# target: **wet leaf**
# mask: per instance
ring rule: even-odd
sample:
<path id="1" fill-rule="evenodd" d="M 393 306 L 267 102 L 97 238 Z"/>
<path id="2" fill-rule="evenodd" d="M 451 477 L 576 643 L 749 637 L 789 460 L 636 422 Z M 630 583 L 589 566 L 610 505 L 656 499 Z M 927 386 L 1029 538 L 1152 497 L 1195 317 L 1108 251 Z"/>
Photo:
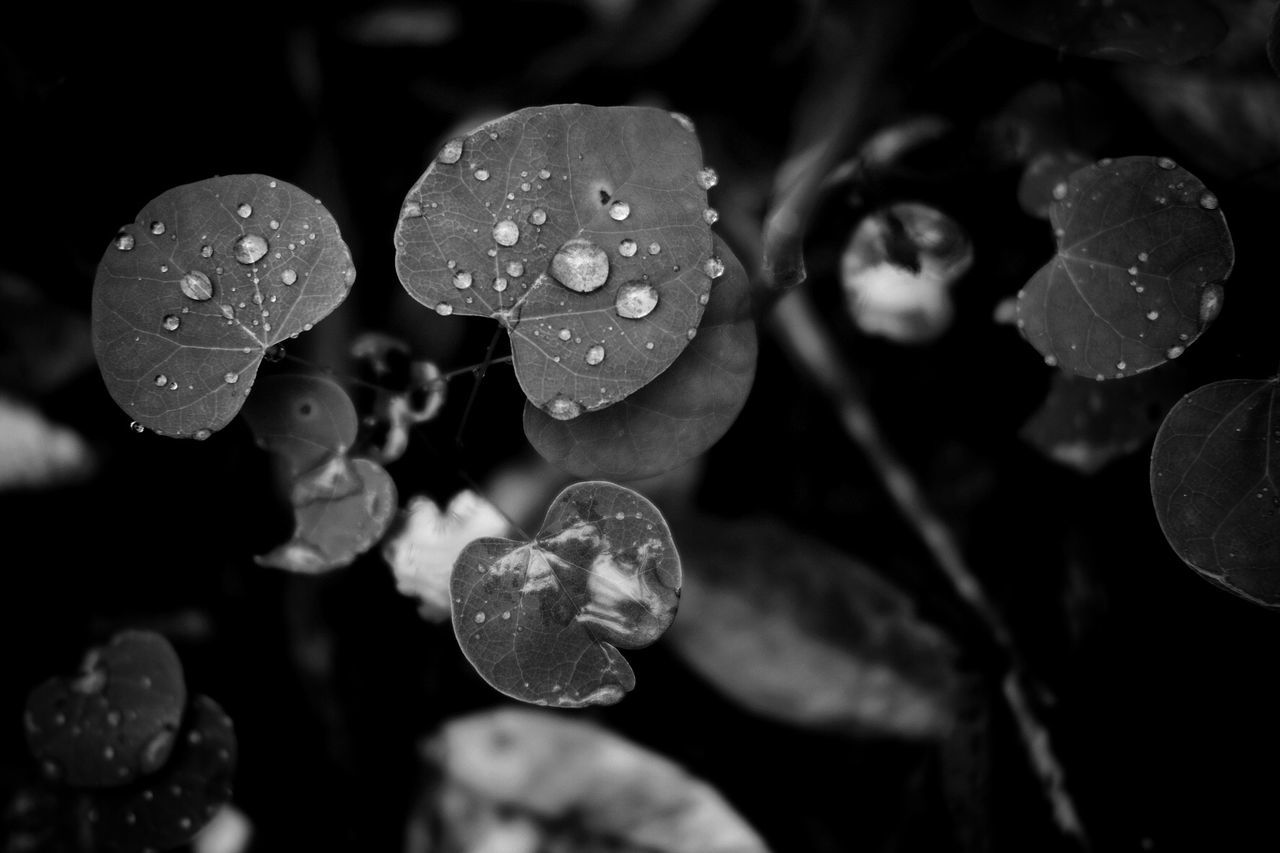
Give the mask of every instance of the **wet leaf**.
<path id="1" fill-rule="evenodd" d="M 1095 380 L 1055 373 L 1048 395 L 1040 407 L 1022 427 L 1019 437 L 1056 462 L 1086 474 L 1094 473 L 1110 462 L 1135 451 L 1154 435 L 1165 413 L 1172 407 L 1186 387 L 1184 378 L 1171 367 L 1119 381 L 1100 383 Z"/>
<path id="2" fill-rule="evenodd" d="M 1056 254 L 1019 292 L 1017 323 L 1023 334 L 1048 362 L 1074 374 L 1100 379 L 1121 378 L 1148 370 L 1178 356 L 1205 330 L 1222 308 L 1222 286 L 1234 263 L 1234 247 L 1216 197 L 1195 177 L 1166 158 L 1128 157 L 1102 161 L 1077 171 L 1056 192 L 1049 216 L 1059 245 Z"/>
<path id="3" fill-rule="evenodd" d="M 167 850 L 187 842 L 208 823 L 231 798 L 231 785 L 237 757 L 237 744 L 232 722 L 217 703 L 205 696 L 197 696 L 192 700 L 172 755 L 162 770 L 134 785 L 113 790 L 96 792 L 82 804 L 82 818 L 87 833 L 107 850 L 132 851 L 147 849 Z"/>
<path id="4" fill-rule="evenodd" d="M 260 446 L 283 457 L 288 475 L 296 476 L 315 468 L 326 460 L 346 452 L 354 443 L 357 432 L 357 419 L 354 405 L 344 389 L 332 380 L 322 377 L 302 375 L 279 375 L 265 377 L 258 383 L 256 392 L 243 408 L 243 415 Z"/>
<path id="5" fill-rule="evenodd" d="M 294 481 L 291 496 L 295 514 L 295 531 L 291 540 L 254 560 L 260 565 L 308 574 L 325 572 L 348 565 L 378 542 L 386 531 L 396 510 L 397 498 L 394 482 L 382 467 L 372 461 L 339 455 Z"/>
<path id="6" fill-rule="evenodd" d="M 855 733 L 917 738 L 941 736 L 950 724 L 956 680 L 954 650 L 946 636 L 917 616 L 908 597 L 851 557 L 767 517 L 731 522 L 696 516 L 688 521 L 688 536 L 682 536 L 686 567 L 681 617 L 669 633 L 670 644 L 691 667 L 722 692 L 754 712 L 799 725 Z"/>
<path id="7" fill-rule="evenodd" d="M 1151 488 L 1156 514 L 1166 538 L 1179 557 L 1206 579 L 1260 605 L 1280 608 L 1280 402 L 1276 380 L 1222 380 L 1202 387 L 1184 397 L 1169 414 L 1158 432 L 1151 460 Z"/>
<path id="8" fill-rule="evenodd" d="M 420 830 L 409 835 L 433 839 L 429 845 L 412 849 L 417 853 L 427 850 L 552 850 L 577 853 L 662 851 L 666 853 L 763 853 L 767 849 L 759 836 L 712 787 L 669 760 L 588 722 L 530 709 L 508 708 L 453 720 L 428 744 L 426 752 L 442 780 L 413 820 Z"/>
<path id="9" fill-rule="evenodd" d="M 711 215 L 698 175 L 703 166 L 698 140 L 686 118 L 651 108 L 559 105 L 520 110 L 449 142 L 406 197 L 395 237 L 399 278 L 413 298 L 444 315 L 494 317 L 509 328 L 516 375 L 529 401 L 563 420 L 612 404 L 641 388 L 667 368 L 687 345 L 704 311 L 700 299 L 712 286 L 704 267 L 712 255 Z"/>
<path id="10" fill-rule="evenodd" d="M 472 491 L 468 490 L 457 493 L 443 512 L 430 497 L 414 497 L 406 507 L 403 528 L 388 539 L 382 549 L 383 556 L 395 575 L 400 593 L 419 598 L 421 616 L 433 622 L 443 622 L 450 617 L 450 580 L 454 565 L 464 548 L 476 538 L 500 536 L 508 532 L 509 524 L 495 507 Z"/>
<path id="11" fill-rule="evenodd" d="M 324 318 L 344 299 L 356 274 L 334 218 L 313 198 L 292 185 L 260 175 L 232 175 L 176 187 L 155 198 L 111 241 L 100 263 L 94 285 L 92 321 L 94 351 L 111 396 L 138 423 L 161 434 L 202 438 L 226 425 L 241 408 L 267 350 Z"/>
<path id="12" fill-rule="evenodd" d="M 649 501 L 631 490 L 600 480 L 569 485 L 551 504 L 537 537 L 528 543 L 490 537 L 473 541 L 460 555 L 452 573 L 453 626 L 463 652 L 482 677 L 498 691 L 522 701 L 566 707 L 616 703 L 636 684 L 633 670 L 617 649 L 639 649 L 654 642 L 674 620 L 681 586 L 680 560 L 663 516 Z"/>
<path id="13" fill-rule="evenodd" d="M 187 697 L 181 663 L 168 641 L 162 635 L 143 631 L 125 631 L 115 635 L 107 645 L 90 650 L 75 677 L 54 677 L 35 688 L 27 698 L 25 724 L 28 745 L 47 778 L 74 786 L 101 787 L 126 785 L 158 769 L 169 757 Z"/>
<path id="14" fill-rule="evenodd" d="M 0 393 L 0 491 L 19 488 L 46 488 L 80 480 L 88 476 L 95 466 L 94 455 L 80 435 L 72 430 L 49 421 L 35 409 Z"/>
<path id="15" fill-rule="evenodd" d="M 716 256 L 723 260 L 726 272 L 715 281 L 698 334 L 670 368 L 638 392 L 603 411 L 586 413 L 570 421 L 559 421 L 527 402 L 523 424 L 530 443 L 544 458 L 575 476 L 632 480 L 653 476 L 680 466 L 713 446 L 735 421 L 749 393 L 754 376 L 757 351 L 756 331 L 751 312 L 750 284 L 744 269 L 726 245 L 716 238 Z"/>
<path id="16" fill-rule="evenodd" d="M 974 11 L 982 21 L 1011 36 L 1081 56 L 1130 62 L 1158 62 L 1164 64 L 1178 64 L 1211 52 L 1226 36 L 1226 23 L 1214 8 L 1201 0 L 1029 0 L 973 0 Z"/>
<path id="17" fill-rule="evenodd" d="M 1067 180 L 1071 173 L 1089 164 L 1090 160 L 1078 151 L 1067 149 L 1052 149 L 1037 154 L 1027 164 L 1019 184 L 1018 193 L 1019 204 L 1028 215 L 1044 219 L 1049 219 L 1049 209 L 1054 199 L 1054 188 Z"/>

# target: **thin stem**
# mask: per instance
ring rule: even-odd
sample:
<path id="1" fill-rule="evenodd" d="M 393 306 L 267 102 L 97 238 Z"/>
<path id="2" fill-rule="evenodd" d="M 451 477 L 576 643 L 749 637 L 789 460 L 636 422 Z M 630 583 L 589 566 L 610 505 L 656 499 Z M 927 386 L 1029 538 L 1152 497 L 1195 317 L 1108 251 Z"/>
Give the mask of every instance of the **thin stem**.
<path id="1" fill-rule="evenodd" d="M 484 368 L 486 364 L 491 365 L 511 363 L 514 357 L 508 355 L 469 365 L 443 373 L 440 378 L 446 381 L 459 376 L 470 373 L 474 373 Z"/>
<path id="2" fill-rule="evenodd" d="M 503 327 L 497 326 L 486 350 L 485 357 L 475 372 L 475 380 L 467 400 L 454 440 L 458 447 L 463 447 L 463 435 L 488 368 L 492 361 L 494 352 L 501 338 Z"/>

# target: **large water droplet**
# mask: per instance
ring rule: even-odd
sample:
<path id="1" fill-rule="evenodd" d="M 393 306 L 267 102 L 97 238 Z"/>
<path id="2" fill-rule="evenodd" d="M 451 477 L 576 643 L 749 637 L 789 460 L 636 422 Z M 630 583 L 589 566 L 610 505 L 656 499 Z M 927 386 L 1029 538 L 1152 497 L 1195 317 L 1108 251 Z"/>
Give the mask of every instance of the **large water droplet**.
<path id="1" fill-rule="evenodd" d="M 713 225 L 719 220 L 719 213 L 713 208 L 707 208 L 703 214 L 704 221 L 709 225 Z"/>
<path id="2" fill-rule="evenodd" d="M 445 164 L 452 164 L 457 162 L 460 158 L 463 152 L 463 138 L 453 138 L 446 142 L 436 156 L 436 160 Z"/>
<path id="3" fill-rule="evenodd" d="M 493 289 L 497 292 L 504 292 L 508 286 L 508 282 L 506 278 L 499 277 L 494 280 Z"/>
<path id="4" fill-rule="evenodd" d="M 180 288 L 185 296 L 196 301 L 203 301 L 211 298 L 213 291 L 212 284 L 208 276 L 200 270 L 192 270 L 184 275 L 180 280 Z"/>
<path id="5" fill-rule="evenodd" d="M 508 219 L 497 222 L 493 229 L 493 238 L 499 245 L 508 247 L 514 245 L 519 239 L 519 229 L 515 222 Z"/>
<path id="6" fill-rule="evenodd" d="M 648 245 L 647 250 L 650 255 L 658 255 L 661 251 L 661 245 L 657 242 L 652 242 Z"/>
<path id="7" fill-rule="evenodd" d="M 253 209 L 251 205 L 247 203 L 241 203 L 236 210 L 237 215 L 243 219 L 249 218 L 253 214 Z"/>
<path id="8" fill-rule="evenodd" d="M 114 244 L 119 251 L 131 251 L 135 246 L 135 238 L 130 234 L 121 232 L 117 237 Z"/>
<path id="9" fill-rule="evenodd" d="M 587 364 L 593 366 L 598 365 L 605 359 L 605 348 L 601 345 L 597 344 L 590 347 L 587 351 L 585 358 Z"/>
<path id="10" fill-rule="evenodd" d="M 150 231 L 153 235 L 158 236 L 163 235 L 166 230 L 165 224 L 161 221 L 152 221 L 150 227 Z"/>
<path id="11" fill-rule="evenodd" d="M 441 316 L 450 316 L 453 312 L 453 306 L 445 302 L 440 302 L 435 307 L 436 313 Z"/>
<path id="12" fill-rule="evenodd" d="M 177 315 L 169 314 L 170 315 L 165 315 L 162 321 L 162 325 L 165 330 L 174 331 L 178 329 L 181 323 L 181 319 Z"/>
<path id="13" fill-rule="evenodd" d="M 293 285 L 297 280 L 297 275 L 296 271 L 290 268 L 291 269 L 285 269 L 281 274 L 281 280 L 284 285 Z"/>
<path id="14" fill-rule="evenodd" d="M 1223 287 L 1216 283 L 1210 283 L 1202 290 L 1199 311 L 1200 324 L 1205 325 L 1213 321 L 1219 314 L 1222 307 L 1224 292 Z"/>
<path id="15" fill-rule="evenodd" d="M 622 221 L 628 218 L 630 214 L 630 207 L 628 203 L 623 201 L 616 201 L 610 206 L 609 213 L 610 217 L 616 221 Z"/>
<path id="16" fill-rule="evenodd" d="M 267 240 L 256 234 L 244 234 L 234 245 L 233 250 L 235 259 L 243 264 L 255 264 L 265 256 L 268 250 Z"/>
<path id="17" fill-rule="evenodd" d="M 604 285 L 609 273 L 609 260 L 605 252 L 589 240 L 575 238 L 565 242 L 557 251 L 552 260 L 550 268 L 552 276 L 564 286 L 578 293 L 589 293 Z"/>
<path id="18" fill-rule="evenodd" d="M 535 226 L 541 226 L 546 222 L 547 218 L 546 211 L 540 208 L 536 208 L 528 215 L 528 221 Z"/>
<path id="19" fill-rule="evenodd" d="M 702 189 L 709 190 L 718 184 L 718 175 L 715 169 L 706 166 L 697 173 L 697 182 Z"/>
<path id="20" fill-rule="evenodd" d="M 705 262 L 703 268 L 706 275 L 712 279 L 716 279 L 722 276 L 725 270 L 725 265 L 721 259 L 713 256 Z"/>
<path id="21" fill-rule="evenodd" d="M 620 287 L 617 294 L 615 307 L 618 314 L 624 318 L 633 319 L 639 319 L 648 316 L 657 306 L 659 299 L 659 294 L 651 285 L 641 282 L 631 282 Z"/>
<path id="22" fill-rule="evenodd" d="M 1218 198 L 1212 192 L 1206 191 L 1199 196 L 1199 203 L 1201 207 L 1210 210 L 1214 210 L 1218 208 L 1219 204 Z"/>
<path id="23" fill-rule="evenodd" d="M 631 257 L 635 255 L 638 248 L 637 243 L 632 239 L 628 238 L 623 240 L 619 244 L 619 253 L 625 257 Z"/>
<path id="24" fill-rule="evenodd" d="M 546 410 L 550 416 L 558 420 L 569 420 L 575 418 L 581 414 L 581 406 L 577 402 L 561 396 L 558 396 L 548 403 Z"/>
<path id="25" fill-rule="evenodd" d="M 453 283 L 456 288 L 462 290 L 470 288 L 473 282 L 473 276 L 471 272 L 467 271 L 460 271 L 453 276 Z"/>

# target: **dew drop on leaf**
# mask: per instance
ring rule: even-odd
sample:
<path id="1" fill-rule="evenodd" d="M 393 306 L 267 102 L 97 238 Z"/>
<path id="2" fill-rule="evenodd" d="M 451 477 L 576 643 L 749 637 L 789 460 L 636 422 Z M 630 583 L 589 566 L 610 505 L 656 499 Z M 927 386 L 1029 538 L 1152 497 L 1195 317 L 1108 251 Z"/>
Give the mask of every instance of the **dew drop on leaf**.
<path id="1" fill-rule="evenodd" d="M 224 381 L 228 384 L 235 384 L 239 378 L 239 374 L 228 371 L 224 376 Z"/>
<path id="2" fill-rule="evenodd" d="M 661 247 L 659 243 L 655 242 L 652 242 L 648 245 L 647 250 L 650 255 L 658 255 L 661 251 Z"/>
<path id="3" fill-rule="evenodd" d="M 164 316 L 162 323 L 163 328 L 169 331 L 174 331 L 178 329 L 181 323 L 180 318 L 176 315 L 170 314 Z"/>
<path id="4" fill-rule="evenodd" d="M 507 289 L 508 283 L 507 279 L 501 277 L 494 280 L 493 287 L 494 291 L 501 293 Z"/>
<path id="5" fill-rule="evenodd" d="M 169 382 L 168 377 L 164 374 L 157 374 L 154 378 L 153 383 L 158 387 L 163 387 Z"/>
<path id="6" fill-rule="evenodd" d="M 453 308 L 449 303 L 441 302 L 435 306 L 436 313 L 441 316 L 450 316 L 453 312 Z"/>
<path id="7" fill-rule="evenodd" d="M 669 115 L 688 132 L 695 132 L 695 126 L 691 119 L 685 114 L 677 112 L 673 112 Z"/>
<path id="8" fill-rule="evenodd" d="M 452 164 L 457 162 L 461 157 L 463 150 L 463 142 L 462 138 L 454 138 L 446 142 L 437 155 L 436 160 L 441 163 L 446 164 Z"/>
<path id="9" fill-rule="evenodd" d="M 158 220 L 151 222 L 150 231 L 153 235 L 157 236 L 164 235 L 166 228 L 164 222 Z"/>
<path id="10" fill-rule="evenodd" d="M 535 208 L 529 215 L 528 220 L 532 225 L 539 226 L 545 224 L 547 217 L 546 211 L 540 208 Z"/>
<path id="11" fill-rule="evenodd" d="M 204 301 L 210 299 L 213 291 L 210 279 L 203 271 L 194 270 L 185 274 L 179 282 L 180 288 L 184 295 L 193 300 Z"/>
<path id="12" fill-rule="evenodd" d="M 488 180 L 489 176 L 489 172 L 484 169 L 476 169 L 473 174 L 474 178 L 478 181 L 483 182 Z"/>
<path id="13" fill-rule="evenodd" d="M 493 239 L 500 245 L 505 247 L 514 246 L 519 239 L 519 229 L 515 222 L 508 219 L 497 222 L 493 229 Z"/>
<path id="14" fill-rule="evenodd" d="M 596 366 L 602 363 L 605 357 L 605 351 L 602 345 L 597 344 L 590 347 L 587 352 L 585 358 L 588 365 Z"/>
<path id="15" fill-rule="evenodd" d="M 265 256 L 268 250 L 268 244 L 264 238 L 256 234 L 245 234 L 237 240 L 233 247 L 234 255 L 237 261 L 243 264 L 255 264 Z"/>
<path id="16" fill-rule="evenodd" d="M 564 328 L 559 331 L 558 336 L 561 341 L 568 341 L 571 339 L 572 335 L 571 331 L 567 328 Z"/>
<path id="17" fill-rule="evenodd" d="M 563 244 L 552 259 L 550 270 L 553 277 L 566 288 L 581 293 L 590 293 L 604 285 L 609 275 L 609 262 L 607 254 L 591 241 L 580 238 L 573 238 Z"/>
<path id="18" fill-rule="evenodd" d="M 631 257 L 635 255 L 638 247 L 636 242 L 632 239 L 628 238 L 621 241 L 619 245 L 619 253 L 625 257 Z"/>
<path id="19" fill-rule="evenodd" d="M 202 246 L 201 245 L 200 254 L 203 258 L 210 258 L 213 252 L 212 246 L 206 244 Z"/>
<path id="20" fill-rule="evenodd" d="M 296 271 L 290 268 L 291 269 L 285 269 L 281 274 L 281 280 L 284 285 L 292 285 L 296 283 L 297 279 L 297 275 Z"/>
<path id="21" fill-rule="evenodd" d="M 506 271 L 509 276 L 518 278 L 524 274 L 524 264 L 519 261 L 512 261 L 507 264 Z"/>
<path id="22" fill-rule="evenodd" d="M 718 175 L 715 169 L 706 166 L 697 173 L 697 183 L 704 189 L 709 190 L 718 184 Z"/>
<path id="23" fill-rule="evenodd" d="M 1217 318 L 1222 308 L 1224 292 L 1223 287 L 1217 283 L 1211 283 L 1205 287 L 1201 294 L 1201 298 L 1199 310 L 1199 318 L 1202 325 L 1207 325 Z"/>
<path id="24" fill-rule="evenodd" d="M 616 311 L 622 317 L 629 319 L 640 319 L 649 315 L 657 306 L 659 299 L 659 294 L 651 285 L 641 282 L 631 282 L 619 288 L 616 299 Z"/>
<path id="25" fill-rule="evenodd" d="M 719 213 L 713 208 L 707 208 L 703 213 L 703 220 L 709 225 L 714 225 L 719 219 Z"/>
<path id="26" fill-rule="evenodd" d="M 627 202 L 621 201 L 616 201 L 610 206 L 609 213 L 610 217 L 616 221 L 622 221 L 627 219 L 630 214 L 630 206 Z"/>
<path id="27" fill-rule="evenodd" d="M 709 278 L 716 279 L 722 276 L 725 270 L 725 266 L 722 260 L 717 257 L 710 257 L 704 264 L 703 270 Z"/>
<path id="28" fill-rule="evenodd" d="M 126 233 L 122 233 L 117 236 L 114 246 L 121 251 L 129 251 L 133 249 L 135 245 L 135 238 L 130 234 Z"/>
<path id="29" fill-rule="evenodd" d="M 569 420 L 578 417 L 581 413 L 581 406 L 575 401 L 562 397 L 556 397 L 548 403 L 546 410 L 552 417 L 558 420 Z"/>
<path id="30" fill-rule="evenodd" d="M 145 427 L 140 423 L 136 421 L 132 421 L 130 424 L 130 428 L 136 433 L 142 433 L 145 431 Z"/>
<path id="31" fill-rule="evenodd" d="M 247 203 L 243 203 L 238 206 L 236 211 L 237 215 L 243 219 L 249 218 L 253 212 L 252 206 Z"/>
<path id="32" fill-rule="evenodd" d="M 460 271 L 453 276 L 453 283 L 456 288 L 460 290 L 464 290 L 470 288 L 473 282 L 473 278 L 472 273 L 465 271 Z"/>
<path id="33" fill-rule="evenodd" d="M 1206 209 L 1211 210 L 1217 209 L 1219 205 L 1219 201 L 1214 193 L 1206 191 L 1200 195 L 1199 200 L 1200 206 Z"/>

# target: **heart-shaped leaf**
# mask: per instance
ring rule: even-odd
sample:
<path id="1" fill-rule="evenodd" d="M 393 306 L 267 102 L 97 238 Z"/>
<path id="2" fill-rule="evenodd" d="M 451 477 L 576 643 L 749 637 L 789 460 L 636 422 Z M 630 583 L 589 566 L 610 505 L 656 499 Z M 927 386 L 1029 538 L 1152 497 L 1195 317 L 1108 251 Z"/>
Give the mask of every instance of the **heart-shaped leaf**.
<path id="1" fill-rule="evenodd" d="M 1184 397 L 1169 414 L 1158 432 L 1151 460 L 1151 488 L 1156 514 L 1166 538 L 1179 557 L 1206 579 L 1249 600 L 1268 607 L 1280 607 L 1280 398 L 1277 380 L 1224 380 L 1201 387 Z"/>
<path id="2" fill-rule="evenodd" d="M 111 397 L 141 426 L 165 435 L 204 438 L 230 421 L 242 406 L 268 348 L 311 328 L 341 303 L 355 278 L 355 270 L 336 223 L 320 202 L 290 184 L 260 175 L 221 176 L 171 189 L 154 199 L 113 240 L 99 265 L 93 293 L 92 325 L 94 349 Z"/>
<path id="3" fill-rule="evenodd" d="M 544 458 L 575 476 L 632 480 L 652 476 L 678 467 L 713 446 L 735 421 L 749 393 L 754 376 L 757 351 L 756 331 L 751 312 L 750 285 L 744 268 L 720 238 L 715 239 L 716 251 L 726 270 L 714 284 L 697 336 L 668 370 L 635 394 L 603 411 L 586 413 L 570 421 L 558 421 L 530 403 L 525 405 L 524 428 L 530 443 Z"/>
<path id="4" fill-rule="evenodd" d="M 398 276 L 412 297 L 442 314 L 493 317 L 509 328 L 516 375 L 528 399 L 561 420 L 610 405 L 638 390 L 669 367 L 695 334 L 711 284 L 713 210 L 707 209 L 706 188 L 714 183 L 714 173 L 702 168 L 700 145 L 687 118 L 652 108 L 628 107 L 600 108 L 575 104 L 523 109 L 485 125 L 467 137 L 451 140 L 407 195 L 395 237 Z"/>
<path id="5" fill-rule="evenodd" d="M 1017 296 L 1017 324 L 1028 341 L 1052 364 L 1072 373 L 1097 379 L 1120 378 L 1147 370 L 1179 356 L 1219 314 L 1223 299 L 1222 286 L 1234 265 L 1234 247 L 1216 197 L 1195 177 L 1166 158 L 1127 157 L 1084 167 L 1054 189 L 1050 218 L 1059 247 L 1053 259 L 1037 272 Z"/>
<path id="6" fill-rule="evenodd" d="M 329 458 L 345 453 L 354 443 L 357 432 L 356 410 L 345 390 L 335 382 L 323 377 L 300 375 L 265 376 L 257 385 L 257 392 L 244 408 L 243 414 L 259 445 L 283 457 L 289 476 L 296 476 L 313 469 Z"/>
<path id="7" fill-rule="evenodd" d="M 382 538 L 396 510 L 397 498 L 394 482 L 382 467 L 372 461 L 339 455 L 295 480 L 290 494 L 295 514 L 295 531 L 292 538 L 269 553 L 255 558 L 257 564 L 307 574 L 325 572 L 348 565 Z"/>
<path id="8" fill-rule="evenodd" d="M 617 648 L 641 648 L 654 642 L 674 620 L 681 587 L 680 560 L 663 517 L 656 507 L 636 492 L 601 480 L 570 485 L 552 502 L 537 537 L 528 543 L 490 537 L 473 541 L 458 557 L 451 579 L 454 630 L 463 652 L 480 675 L 498 691 L 522 701 L 567 707 L 617 703 L 635 684 L 634 672 Z"/>
<path id="9" fill-rule="evenodd" d="M 1011 36 L 1085 57 L 1135 62 L 1181 63 L 1208 53 L 1222 41 L 1227 31 L 1226 22 L 1214 8 L 1201 0 L 973 0 L 974 11 L 981 20 Z"/>
<path id="10" fill-rule="evenodd" d="M 122 851 L 167 850 L 185 843 L 204 827 L 231 798 L 231 786 L 237 755 L 237 745 L 232 721 L 212 699 L 198 695 L 192 700 L 177 744 L 169 761 L 160 772 L 125 788 L 94 792 L 82 805 L 81 813 L 87 834 L 105 849 Z"/>
<path id="11" fill-rule="evenodd" d="M 88 652 L 76 677 L 54 677 L 33 690 L 27 700 L 25 722 L 28 746 L 48 777 L 75 786 L 100 787 L 124 785 L 158 769 L 168 759 L 187 698 L 180 660 L 164 636 L 147 631 L 125 631 L 114 636 L 108 644 Z"/>

